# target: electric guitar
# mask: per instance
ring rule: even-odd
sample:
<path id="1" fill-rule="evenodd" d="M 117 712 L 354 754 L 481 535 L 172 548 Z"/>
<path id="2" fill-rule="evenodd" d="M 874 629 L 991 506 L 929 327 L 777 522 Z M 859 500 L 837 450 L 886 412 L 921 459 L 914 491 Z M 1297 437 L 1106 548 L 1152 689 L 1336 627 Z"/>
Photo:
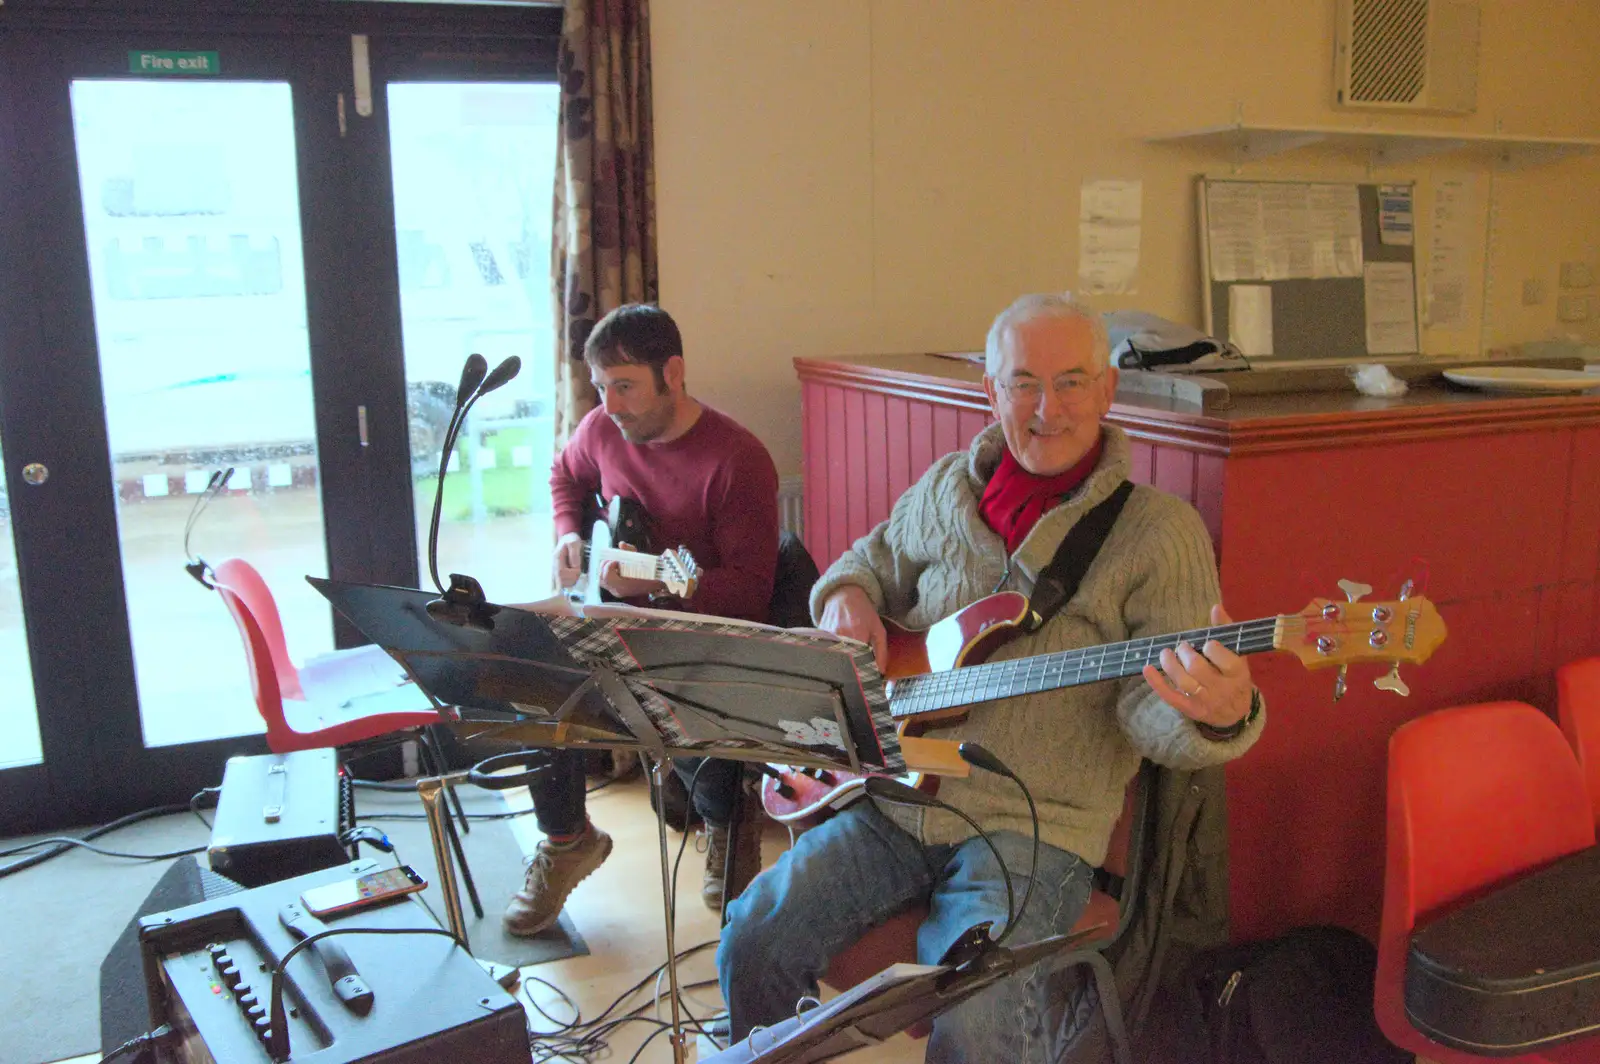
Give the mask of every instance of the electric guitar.
<path id="1" fill-rule="evenodd" d="M 1348 664 L 1386 661 L 1393 666 L 1374 686 L 1404 696 L 1410 691 L 1398 673 L 1399 663 L 1423 663 L 1444 640 L 1448 630 L 1431 602 L 1403 588 L 1399 600 L 1358 602 L 1371 587 L 1341 580 L 1349 602 L 1317 598 L 1297 613 L 1000 662 L 982 663 L 996 648 L 1022 631 L 1030 605 L 1019 592 L 1001 592 L 977 601 L 925 630 L 911 630 L 885 618 L 889 660 L 884 672 L 892 716 L 899 722 L 908 763 L 915 769 L 916 732 L 926 724 L 958 721 L 972 704 L 1135 675 L 1147 664 L 1159 664 L 1159 653 L 1184 641 L 1197 648 L 1214 639 L 1240 656 L 1274 650 L 1296 655 L 1307 668 L 1339 667 L 1333 697 L 1343 697 Z M 779 822 L 796 822 L 845 806 L 863 795 L 866 776 L 843 771 L 770 765 L 763 769 L 761 795 L 764 811 Z M 928 784 L 928 775 L 914 771 L 900 780 L 914 786 Z"/>
<path id="2" fill-rule="evenodd" d="M 618 495 L 607 502 L 591 523 L 589 536 L 584 545 L 582 574 L 571 592 L 572 600 L 584 604 L 596 604 L 614 597 L 600 587 L 600 574 L 607 562 L 616 562 L 622 575 L 628 578 L 661 581 L 669 592 L 682 599 L 691 598 L 698 583 L 698 565 L 684 547 L 656 554 L 650 553 L 650 540 L 644 511 L 636 500 Z M 622 549 L 612 544 L 626 543 L 638 549 Z"/>

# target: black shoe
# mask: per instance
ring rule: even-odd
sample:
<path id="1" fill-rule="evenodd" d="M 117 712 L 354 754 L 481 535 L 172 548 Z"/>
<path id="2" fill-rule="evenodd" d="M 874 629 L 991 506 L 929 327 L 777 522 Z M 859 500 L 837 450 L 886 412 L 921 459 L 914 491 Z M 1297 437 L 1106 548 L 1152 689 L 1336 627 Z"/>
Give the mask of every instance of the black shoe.
<path id="1" fill-rule="evenodd" d="M 687 832 L 691 827 L 700 822 L 700 817 L 690 806 L 686 787 L 676 771 L 665 771 L 661 790 L 663 795 L 665 806 L 665 819 L 668 826 L 681 833 Z M 660 808 L 657 803 L 656 788 L 650 787 L 651 809 L 660 814 Z"/>

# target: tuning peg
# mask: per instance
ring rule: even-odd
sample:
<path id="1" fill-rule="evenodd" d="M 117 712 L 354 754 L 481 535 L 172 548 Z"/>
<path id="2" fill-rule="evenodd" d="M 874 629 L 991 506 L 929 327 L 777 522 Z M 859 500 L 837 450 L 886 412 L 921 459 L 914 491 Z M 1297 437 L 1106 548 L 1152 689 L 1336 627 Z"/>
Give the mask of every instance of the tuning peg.
<path id="1" fill-rule="evenodd" d="M 1335 681 L 1333 695 L 1333 700 L 1336 704 L 1346 694 L 1347 687 L 1346 679 L 1348 666 L 1340 666 Z"/>
<path id="2" fill-rule="evenodd" d="M 1404 697 L 1409 696 L 1410 691 L 1408 686 L 1399 675 L 1399 663 L 1395 662 L 1388 673 L 1374 681 L 1375 688 L 1392 692 Z"/>
<path id="3" fill-rule="evenodd" d="M 1354 603 L 1364 596 L 1370 594 L 1373 590 L 1372 586 L 1340 578 L 1338 585 L 1346 594 L 1350 602 Z"/>
<path id="4" fill-rule="evenodd" d="M 1413 592 L 1414 588 L 1413 580 L 1407 579 L 1401 587 L 1398 594 L 1398 599 L 1402 601 L 1407 600 Z"/>

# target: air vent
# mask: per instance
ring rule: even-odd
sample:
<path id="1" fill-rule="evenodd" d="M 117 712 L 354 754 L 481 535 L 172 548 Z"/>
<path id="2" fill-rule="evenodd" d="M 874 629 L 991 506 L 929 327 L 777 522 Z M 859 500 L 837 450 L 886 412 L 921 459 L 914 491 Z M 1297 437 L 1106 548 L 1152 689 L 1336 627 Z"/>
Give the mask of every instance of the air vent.
<path id="1" fill-rule="evenodd" d="M 1342 107 L 1466 114 L 1475 111 L 1479 46 L 1479 10 L 1476 0 L 1339 0 L 1335 64 L 1335 102 Z"/>

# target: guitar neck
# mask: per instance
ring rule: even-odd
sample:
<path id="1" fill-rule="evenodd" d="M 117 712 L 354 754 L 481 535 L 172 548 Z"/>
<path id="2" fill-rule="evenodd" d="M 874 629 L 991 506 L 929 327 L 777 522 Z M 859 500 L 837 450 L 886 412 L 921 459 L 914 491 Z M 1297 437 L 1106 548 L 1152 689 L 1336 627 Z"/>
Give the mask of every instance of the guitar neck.
<path id="1" fill-rule="evenodd" d="M 1283 624 L 1295 618 L 1279 616 L 1025 658 L 964 667 L 950 671 L 920 674 L 894 681 L 890 702 L 892 717 L 903 718 L 971 704 L 1136 675 L 1147 664 L 1158 664 L 1160 652 L 1186 642 L 1197 649 L 1212 639 L 1241 656 L 1279 648 Z"/>
<path id="2" fill-rule="evenodd" d="M 599 566 L 609 562 L 616 562 L 619 566 L 622 575 L 627 578 L 647 580 L 661 580 L 659 556 L 642 552 L 610 548 L 594 548 L 586 546 L 585 551 L 591 566 Z"/>

